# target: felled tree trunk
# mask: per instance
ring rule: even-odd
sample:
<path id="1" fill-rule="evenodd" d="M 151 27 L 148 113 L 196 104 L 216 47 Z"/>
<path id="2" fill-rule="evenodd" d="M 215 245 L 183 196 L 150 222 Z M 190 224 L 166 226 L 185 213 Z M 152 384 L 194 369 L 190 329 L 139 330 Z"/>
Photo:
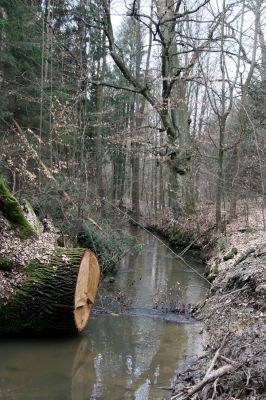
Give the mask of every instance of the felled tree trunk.
<path id="1" fill-rule="evenodd" d="M 31 261 L 24 270 L 26 274 L 24 283 L 18 287 L 13 298 L 4 303 L 0 303 L 0 334 L 15 333 L 46 333 L 50 334 L 59 333 L 69 333 L 83 330 L 87 324 L 91 310 L 96 294 L 100 273 L 99 265 L 95 254 L 88 250 L 77 248 L 70 249 L 62 248 L 57 248 L 51 257 L 48 265 L 43 264 L 36 260 Z"/>

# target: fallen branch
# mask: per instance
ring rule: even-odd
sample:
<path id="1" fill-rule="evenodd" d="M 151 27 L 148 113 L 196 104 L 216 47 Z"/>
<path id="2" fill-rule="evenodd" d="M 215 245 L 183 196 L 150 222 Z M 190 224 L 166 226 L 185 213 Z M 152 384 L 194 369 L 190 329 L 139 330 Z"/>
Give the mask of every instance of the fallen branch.
<path id="1" fill-rule="evenodd" d="M 227 364 L 227 365 L 221 367 L 213 371 L 208 375 L 204 377 L 202 381 L 192 387 L 187 393 L 187 397 L 189 397 L 191 396 L 200 390 L 207 384 L 212 382 L 226 374 L 231 372 L 235 369 L 234 368 L 231 364 Z"/>
<path id="2" fill-rule="evenodd" d="M 235 267 L 236 266 L 247 258 L 250 254 L 254 253 L 256 249 L 253 247 L 250 248 L 239 257 L 235 262 L 233 266 Z"/>
<path id="3" fill-rule="evenodd" d="M 88 215 L 87 220 L 91 223 L 101 231 L 102 231 L 102 228 L 98 225 L 96 221 L 95 222 L 92 218 L 91 219 Z"/>
<path id="4" fill-rule="evenodd" d="M 229 364 L 231 364 L 233 366 L 238 367 L 239 365 L 239 363 L 228 358 L 222 355 L 220 355 L 220 357 L 221 359 Z"/>
<path id="5" fill-rule="evenodd" d="M 221 351 L 222 350 L 230 335 L 229 331 L 224 337 L 220 346 L 215 353 L 207 370 L 203 379 L 189 389 L 185 392 L 187 393 L 181 392 L 171 397 L 171 400 L 179 399 L 180 400 L 185 400 L 192 396 L 196 393 L 202 389 L 208 384 L 212 382 L 217 380 L 224 375 L 229 373 L 236 369 L 239 365 L 239 364 L 225 357 L 220 355 Z M 217 361 L 219 357 L 228 363 L 228 364 L 217 369 L 213 370 Z"/>
<path id="6" fill-rule="evenodd" d="M 212 360 L 208 369 L 205 374 L 204 378 L 206 378 L 212 371 L 216 363 L 221 351 L 223 348 L 230 334 L 230 332 L 228 332 L 224 337 L 220 346 L 216 352 Z"/>
<path id="7" fill-rule="evenodd" d="M 224 375 L 232 372 L 235 368 L 233 365 L 228 364 L 226 365 L 221 367 L 213 371 L 208 375 L 204 377 L 201 381 L 188 390 L 186 394 L 182 393 L 178 393 L 178 394 L 171 397 L 171 400 L 180 399 L 185 400 L 187 399 L 199 391 L 203 388 L 208 384 L 216 380 Z"/>

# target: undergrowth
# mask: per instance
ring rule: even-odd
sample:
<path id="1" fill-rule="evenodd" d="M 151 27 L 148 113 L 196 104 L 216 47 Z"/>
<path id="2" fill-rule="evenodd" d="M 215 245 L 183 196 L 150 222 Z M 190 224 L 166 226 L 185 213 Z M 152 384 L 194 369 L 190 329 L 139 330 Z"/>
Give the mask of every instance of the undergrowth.
<path id="1" fill-rule="evenodd" d="M 102 231 L 95 227 L 87 221 L 83 219 L 81 226 L 80 231 L 78 235 L 78 244 L 82 247 L 88 248 L 91 250 L 97 255 L 101 268 L 103 274 L 112 274 L 117 272 L 117 267 L 119 262 L 129 248 L 136 245 L 135 240 L 133 237 L 123 233 L 123 234 L 112 231 Z"/>
<path id="2" fill-rule="evenodd" d="M 19 232 L 20 239 L 25 239 L 36 234 L 33 229 L 25 217 L 22 209 L 16 198 L 13 196 L 4 183 L 2 179 L 0 179 L 0 208 L 5 216 L 14 228 L 18 228 Z"/>

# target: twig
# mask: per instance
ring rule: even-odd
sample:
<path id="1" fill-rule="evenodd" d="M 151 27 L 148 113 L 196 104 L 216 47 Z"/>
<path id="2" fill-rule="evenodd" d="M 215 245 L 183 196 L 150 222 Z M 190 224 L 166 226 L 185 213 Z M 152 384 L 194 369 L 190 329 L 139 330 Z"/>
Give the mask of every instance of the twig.
<path id="1" fill-rule="evenodd" d="M 224 346 L 230 334 L 230 332 L 228 332 L 224 337 L 220 346 L 216 352 L 213 358 L 207 371 L 206 372 L 204 379 L 205 378 L 211 373 L 216 363 L 218 358 L 220 355 L 220 353 Z"/>
<path id="2" fill-rule="evenodd" d="M 204 377 L 202 381 L 192 387 L 187 393 L 187 398 L 188 398 L 200 390 L 207 384 L 212 382 L 226 374 L 232 372 L 235 368 L 231 365 L 227 364 L 227 365 L 221 367 L 213 371 L 208 375 Z"/>
<path id="3" fill-rule="evenodd" d="M 92 218 L 88 217 L 87 216 L 87 220 L 93 224 L 95 226 L 101 231 L 102 231 L 102 228 L 98 225 L 96 221 L 95 222 Z"/>
<path id="4" fill-rule="evenodd" d="M 216 381 L 222 376 L 233 371 L 233 370 L 239 366 L 239 364 L 227 359 L 230 363 L 215 370 L 213 370 L 219 357 L 224 357 L 219 355 L 228 339 L 228 338 L 231 333 L 232 332 L 228 332 L 224 337 L 220 346 L 217 350 L 206 372 L 204 377 L 201 381 L 190 388 L 186 393 L 182 392 L 175 395 L 171 397 L 171 400 L 180 399 L 178 400 L 183 400 L 187 399 L 192 396 L 203 388 L 208 384 L 214 381 Z"/>
<path id="5" fill-rule="evenodd" d="M 217 384 L 219 380 L 219 378 L 217 378 L 214 382 L 214 386 L 213 384 L 214 388 L 212 396 L 212 399 L 214 399 L 216 395 L 217 391 Z"/>
<path id="6" fill-rule="evenodd" d="M 232 366 L 238 367 L 239 365 L 239 363 L 228 358 L 222 355 L 220 355 L 220 357 L 221 359 L 229 364 L 234 365 Z"/>

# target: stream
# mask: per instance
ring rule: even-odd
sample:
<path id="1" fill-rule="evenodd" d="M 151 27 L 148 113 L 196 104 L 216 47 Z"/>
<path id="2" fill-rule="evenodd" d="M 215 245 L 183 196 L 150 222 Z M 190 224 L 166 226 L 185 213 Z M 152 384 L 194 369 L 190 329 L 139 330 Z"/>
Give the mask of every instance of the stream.
<path id="1" fill-rule="evenodd" d="M 111 289 L 113 293 L 125 294 L 130 303 L 127 312 L 96 315 L 91 316 L 86 330 L 80 335 L 63 339 L 23 339 L 0 339 L 0 400 L 123 400 L 161 400 L 167 393 L 165 389 L 170 387 L 173 382 L 173 376 L 175 371 L 188 363 L 202 349 L 201 326 L 188 316 L 159 311 L 162 304 L 173 304 L 178 301 L 184 303 L 196 303 L 205 297 L 207 286 L 204 280 L 176 257 L 152 235 L 142 230 L 132 228 L 130 231 L 142 245 L 140 253 L 127 254 L 123 260 Z M 204 267 L 199 261 L 189 255 L 185 257 L 187 263 L 202 274 Z M 99 300 L 95 303 L 95 309 L 101 305 Z"/>

